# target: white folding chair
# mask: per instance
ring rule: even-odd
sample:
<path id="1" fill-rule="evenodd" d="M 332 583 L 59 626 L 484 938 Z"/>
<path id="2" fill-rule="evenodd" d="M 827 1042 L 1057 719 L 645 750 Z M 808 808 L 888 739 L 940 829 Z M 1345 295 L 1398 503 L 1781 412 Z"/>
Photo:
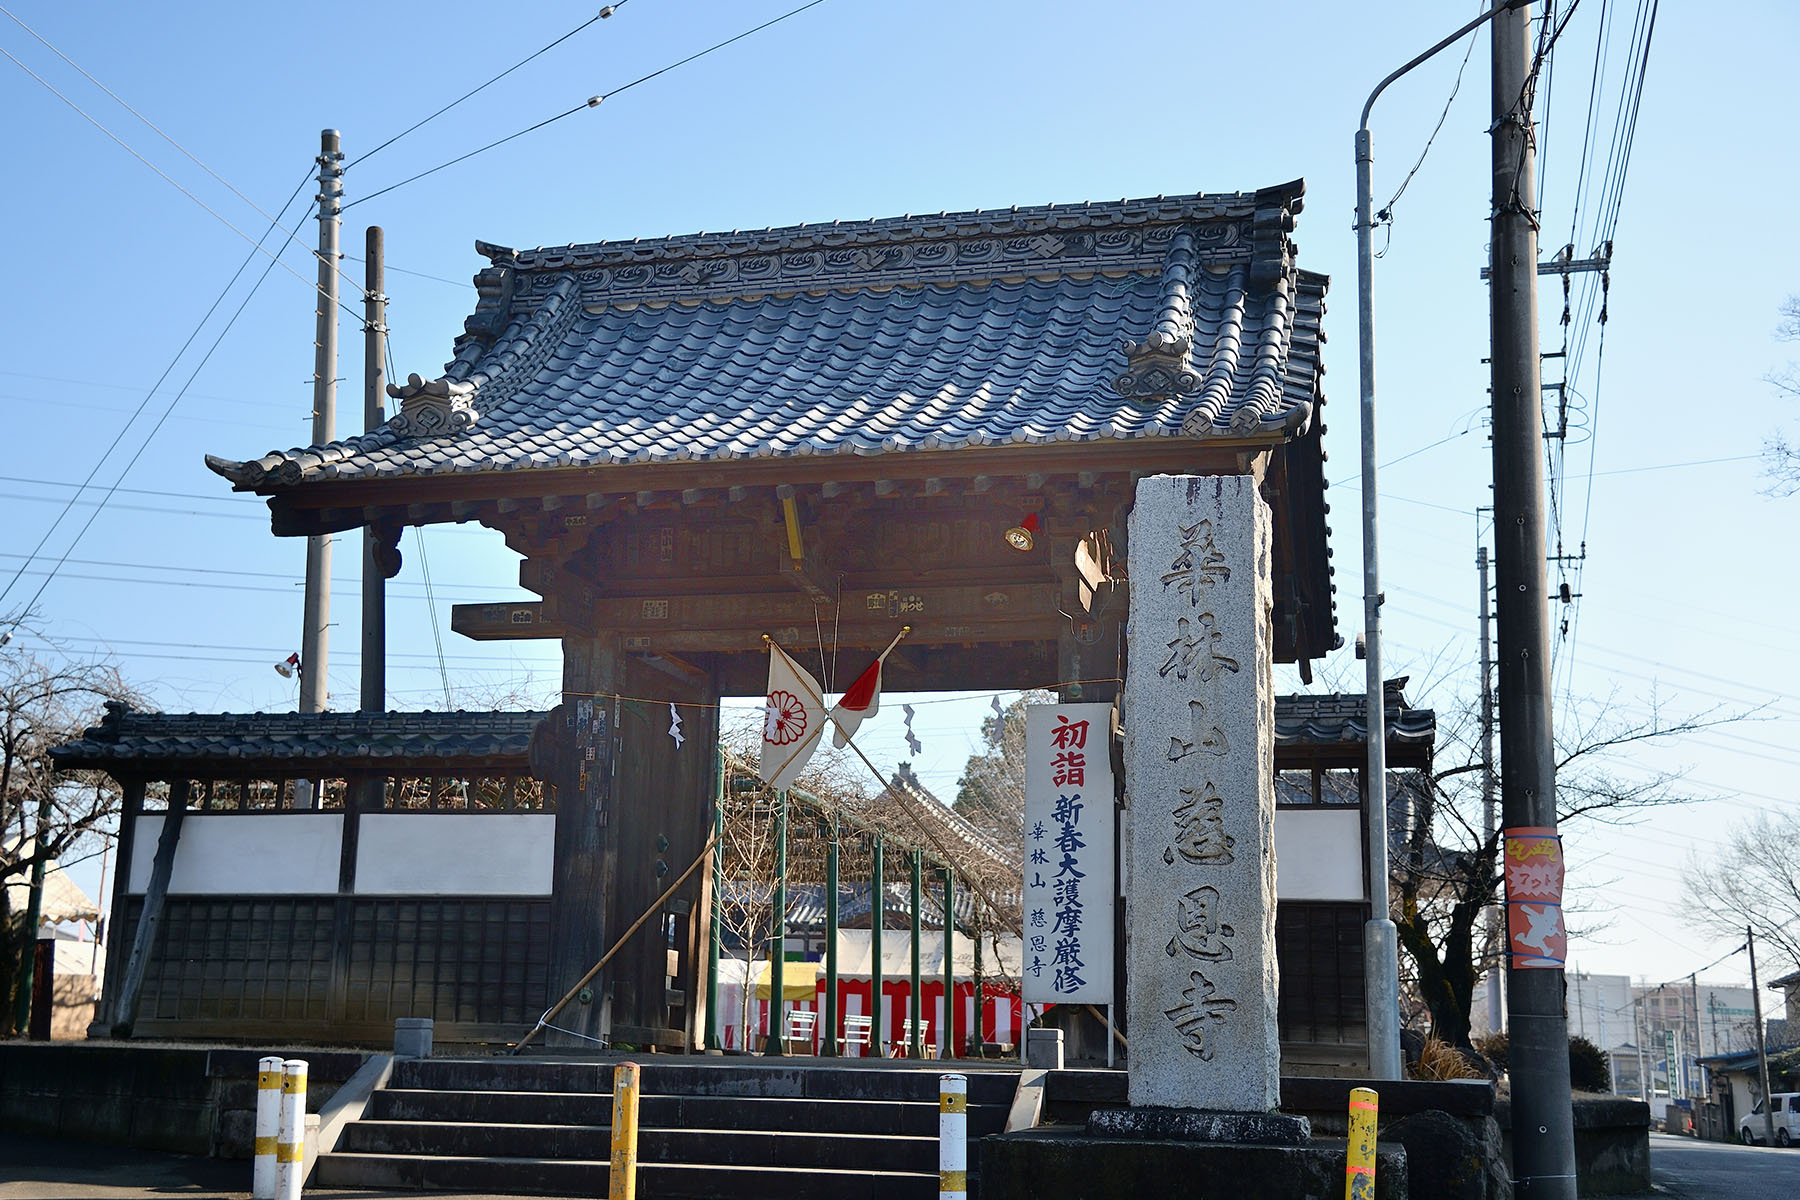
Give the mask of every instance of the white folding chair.
<path id="1" fill-rule="evenodd" d="M 786 1014 L 783 1033 L 784 1050 L 791 1053 L 795 1042 L 800 1041 L 805 1043 L 808 1053 L 813 1053 L 813 1039 L 818 1013 L 808 1010 L 794 1009 Z"/>
<path id="2" fill-rule="evenodd" d="M 843 1034 L 840 1045 L 841 1050 L 846 1051 L 852 1046 L 858 1047 L 858 1057 L 867 1056 L 871 1046 L 873 1019 L 869 1014 L 850 1014 L 845 1016 L 843 1026 Z"/>

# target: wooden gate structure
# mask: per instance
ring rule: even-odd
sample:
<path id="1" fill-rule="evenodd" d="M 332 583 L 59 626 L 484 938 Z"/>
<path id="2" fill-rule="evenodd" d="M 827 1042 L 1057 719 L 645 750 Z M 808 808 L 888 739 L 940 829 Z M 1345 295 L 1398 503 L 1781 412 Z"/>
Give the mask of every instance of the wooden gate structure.
<path id="1" fill-rule="evenodd" d="M 1298 269 L 1291 235 L 1304 188 L 1297 182 L 1260 191 L 943 214 L 517 251 L 478 242 L 491 265 L 475 277 L 479 300 L 443 376 L 389 387 L 400 409 L 374 431 L 326 444 L 207 464 L 241 491 L 267 496 L 276 535 L 303 536 L 371 527 L 392 548 L 406 525 L 474 521 L 503 533 L 536 604 L 457 606 L 452 627 L 474 639 L 555 638 L 563 645 L 563 700 L 534 737 L 533 769 L 555 786 L 555 853 L 548 919 L 549 993 L 559 995 L 700 851 L 706 839 L 716 710 L 690 706 L 685 750 L 631 708 L 763 694 L 767 635 L 806 647 L 822 625 L 848 655 L 885 646 L 902 622 L 913 630 L 885 664 L 890 691 L 1052 687 L 1066 699 L 1105 700 L 1119 694 L 1126 669 L 1127 516 L 1136 478 L 1156 473 L 1253 475 L 1274 514 L 1274 657 L 1306 666 L 1338 645 L 1326 525 L 1320 348 L 1326 277 Z M 680 1047 L 689 1039 L 668 997 L 694 988 L 691 955 L 671 986 L 664 938 L 644 936 L 617 959 L 594 999 L 563 1014 L 577 1034 Z"/>

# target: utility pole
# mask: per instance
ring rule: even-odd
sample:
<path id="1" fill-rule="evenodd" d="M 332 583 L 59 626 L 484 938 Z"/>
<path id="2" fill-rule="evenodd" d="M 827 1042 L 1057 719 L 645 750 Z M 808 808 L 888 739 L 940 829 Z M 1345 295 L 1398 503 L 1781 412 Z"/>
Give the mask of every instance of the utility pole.
<path id="1" fill-rule="evenodd" d="M 1492 25 L 1492 183 L 1491 288 L 1493 441 L 1502 807 L 1504 828 L 1532 827 L 1553 832 L 1557 824 L 1545 549 L 1543 432 L 1537 297 L 1537 232 L 1529 4 L 1500 12 Z M 1507 979 L 1516 1195 L 1522 1200 L 1574 1200 L 1577 1193 L 1563 970 L 1558 966 L 1522 968 L 1513 965 Z"/>
<path id="2" fill-rule="evenodd" d="M 1496 780 L 1493 755 L 1494 711 L 1492 682 L 1490 581 L 1488 548 L 1482 546 L 1477 548 L 1477 564 L 1479 579 L 1479 613 L 1481 725 L 1482 801 L 1484 838 L 1491 842 L 1496 837 Z M 1488 1023 L 1491 1033 L 1499 1033 L 1504 1027 L 1504 953 L 1498 953 L 1488 975 L 1487 1005 Z M 1503 946 L 1499 906 L 1490 906 L 1486 918 L 1486 945 L 1497 948 Z"/>
<path id="3" fill-rule="evenodd" d="M 385 649 L 386 645 L 385 574 L 380 558 L 380 534 L 375 525 L 366 525 L 363 532 L 361 685 L 360 706 L 364 712 L 380 712 L 385 710 Z M 386 302 L 384 287 L 384 234 L 380 226 L 370 226 L 366 232 L 365 281 L 364 429 L 371 432 L 384 422 L 384 353 Z"/>
<path id="4" fill-rule="evenodd" d="M 1638 994 L 1633 999 L 1634 1039 L 1637 1043 L 1640 1093 L 1641 1098 L 1647 1105 L 1652 1098 L 1645 1042 L 1646 1038 L 1645 1023 L 1643 1017 L 1643 994 Z"/>
<path id="5" fill-rule="evenodd" d="M 312 436 L 315 446 L 335 440 L 335 418 L 339 288 L 338 284 L 339 240 L 342 181 L 340 138 L 337 130 L 322 130 L 319 163 L 318 223 L 319 227 L 313 420 Z M 323 534 L 308 536 L 301 658 L 300 712 L 309 713 L 324 711 L 327 699 L 328 634 L 330 603 L 331 537 Z"/>
<path id="6" fill-rule="evenodd" d="M 1749 952 L 1756 1044 L 1763 1095 L 1763 1104 L 1766 1145 L 1775 1146 L 1770 1082 L 1755 949 L 1753 928 L 1747 926 L 1747 947 Z"/>

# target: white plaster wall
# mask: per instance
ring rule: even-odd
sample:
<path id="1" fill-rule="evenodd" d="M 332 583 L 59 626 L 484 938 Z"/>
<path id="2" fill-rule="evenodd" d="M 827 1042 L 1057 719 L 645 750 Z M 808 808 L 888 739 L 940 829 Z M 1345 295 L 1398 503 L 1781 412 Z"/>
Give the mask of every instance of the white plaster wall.
<path id="1" fill-rule="evenodd" d="M 364 815 L 360 820 L 355 891 L 360 894 L 439 895 L 547 895 L 551 892 L 555 818 L 553 814 L 514 814 L 397 813 Z"/>
<path id="2" fill-rule="evenodd" d="M 207 815 L 189 812 L 182 822 L 169 889 L 172 894 L 335 894 L 338 889 L 343 821 L 341 813 L 303 813 Z M 136 820 L 129 890 L 138 894 L 146 890 L 165 817 L 160 813 L 141 814 Z"/>
<path id="3" fill-rule="evenodd" d="M 1360 808 L 1341 810 L 1307 809 L 1276 809 L 1275 832 L 1278 899 L 1364 901 L 1363 876 L 1363 846 Z"/>

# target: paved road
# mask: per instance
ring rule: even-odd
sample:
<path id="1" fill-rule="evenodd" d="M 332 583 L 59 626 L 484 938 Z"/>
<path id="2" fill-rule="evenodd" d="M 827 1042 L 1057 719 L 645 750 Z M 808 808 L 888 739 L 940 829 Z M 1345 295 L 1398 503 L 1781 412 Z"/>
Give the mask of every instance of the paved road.
<path id="1" fill-rule="evenodd" d="M 1664 1194 L 1684 1200 L 1787 1200 L 1800 1195 L 1800 1149 L 1784 1149 L 1699 1141 L 1691 1137 L 1654 1133 L 1650 1135 L 1652 1178 Z"/>

